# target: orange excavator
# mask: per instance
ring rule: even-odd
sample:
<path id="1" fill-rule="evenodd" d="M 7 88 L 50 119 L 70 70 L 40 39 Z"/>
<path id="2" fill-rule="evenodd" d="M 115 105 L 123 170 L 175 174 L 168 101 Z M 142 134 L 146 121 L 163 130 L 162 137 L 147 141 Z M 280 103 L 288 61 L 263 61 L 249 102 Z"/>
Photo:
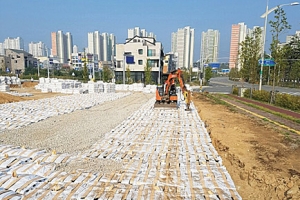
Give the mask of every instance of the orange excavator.
<path id="1" fill-rule="evenodd" d="M 191 94 L 190 90 L 187 90 L 187 89 L 184 82 L 183 75 L 181 69 L 177 69 L 177 70 L 172 71 L 169 73 L 167 78 L 162 86 L 157 86 L 156 93 L 156 101 L 154 107 L 154 108 L 161 107 L 170 107 L 177 108 L 177 104 L 180 93 L 177 95 L 176 81 L 178 81 L 180 86 L 180 88 L 183 94 L 184 99 L 186 103 L 187 107 L 185 110 L 190 110 Z"/>

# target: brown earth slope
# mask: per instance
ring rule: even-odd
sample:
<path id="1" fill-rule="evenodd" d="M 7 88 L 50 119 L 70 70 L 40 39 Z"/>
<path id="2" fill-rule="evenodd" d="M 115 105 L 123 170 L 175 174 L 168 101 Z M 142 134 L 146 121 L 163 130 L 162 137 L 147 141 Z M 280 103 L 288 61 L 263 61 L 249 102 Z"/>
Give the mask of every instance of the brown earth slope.
<path id="1" fill-rule="evenodd" d="M 237 109 L 219 104 L 215 103 L 206 96 L 201 94 L 194 94 L 193 101 L 201 117 L 205 122 L 210 133 L 213 143 L 223 160 L 223 162 L 235 183 L 238 190 L 243 199 L 300 199 L 300 193 L 299 189 L 300 183 L 300 163 L 299 159 L 300 151 L 300 139 L 299 135 L 280 129 L 270 122 L 260 119 L 254 117 L 249 114 L 242 113 Z"/>

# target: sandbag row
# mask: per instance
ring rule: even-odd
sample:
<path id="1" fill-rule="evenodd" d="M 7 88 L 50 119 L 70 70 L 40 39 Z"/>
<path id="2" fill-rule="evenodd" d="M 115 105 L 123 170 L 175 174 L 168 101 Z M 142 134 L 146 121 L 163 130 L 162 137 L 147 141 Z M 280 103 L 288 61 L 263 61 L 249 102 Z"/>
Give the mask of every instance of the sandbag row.
<path id="1" fill-rule="evenodd" d="M 156 91 L 156 89 L 157 85 L 145 85 L 142 83 L 135 83 L 131 84 L 116 84 L 116 90 L 123 91 L 135 91 L 147 93 L 155 93 Z"/>
<path id="2" fill-rule="evenodd" d="M 20 78 L 19 78 L 15 76 L 0 76 L 0 85 L 3 84 L 9 85 L 12 84 L 21 84 Z"/>
<path id="3" fill-rule="evenodd" d="M 0 104 L 0 132 L 7 130 L 20 128 L 47 118 L 53 116 L 55 116 L 72 112 L 76 110 L 87 109 L 91 107 L 102 103 L 107 101 L 111 101 L 126 96 L 130 94 L 129 92 L 125 93 L 107 93 L 81 94 L 77 94 L 65 96 L 58 96 L 56 97 L 37 100 L 16 102 L 14 103 Z"/>
<path id="4" fill-rule="evenodd" d="M 96 82 L 90 81 L 87 83 L 83 83 L 77 80 L 64 79 L 50 78 L 39 78 L 39 84 L 35 86 L 35 89 L 41 90 L 41 92 L 46 93 L 52 92 L 59 93 L 72 94 L 93 93 L 114 93 L 115 91 L 115 84 L 113 83 L 105 83 L 102 81 L 98 81 Z"/>

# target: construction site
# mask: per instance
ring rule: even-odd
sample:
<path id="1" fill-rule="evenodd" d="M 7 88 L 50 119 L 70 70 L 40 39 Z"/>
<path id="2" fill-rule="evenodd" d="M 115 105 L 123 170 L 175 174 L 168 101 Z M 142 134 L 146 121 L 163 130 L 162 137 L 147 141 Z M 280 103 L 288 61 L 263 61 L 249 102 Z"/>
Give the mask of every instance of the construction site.
<path id="1" fill-rule="evenodd" d="M 261 118 L 251 113 L 257 112 L 234 100 L 227 99 L 232 107 L 218 103 L 203 93 L 194 93 L 181 82 L 176 89 L 172 80 L 177 77 L 180 83 L 180 72 L 176 72 L 168 77 L 169 83 L 162 87 L 138 84 L 132 85 L 118 85 L 102 83 L 90 83 L 82 85 L 74 81 L 46 80 L 41 78 L 39 82 L 25 82 L 17 87 L 12 87 L 8 91 L 0 93 L 0 199 L 300 199 L 300 162 L 298 158 L 300 141 L 298 126 L 294 127 L 292 132 L 276 125 L 266 117 Z"/>

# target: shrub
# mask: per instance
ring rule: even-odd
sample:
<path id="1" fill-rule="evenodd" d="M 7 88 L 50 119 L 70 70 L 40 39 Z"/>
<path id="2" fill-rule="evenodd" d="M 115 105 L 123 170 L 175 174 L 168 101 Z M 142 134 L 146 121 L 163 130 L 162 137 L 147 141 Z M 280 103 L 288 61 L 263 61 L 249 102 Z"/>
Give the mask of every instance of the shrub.
<path id="1" fill-rule="evenodd" d="M 257 90 L 259 91 L 253 91 L 252 94 L 252 98 L 256 100 L 265 102 L 269 102 L 270 98 L 270 93 L 268 91 L 260 90 L 262 91 Z"/>
<path id="2" fill-rule="evenodd" d="M 244 92 L 244 97 L 249 98 L 250 98 L 250 94 L 251 90 L 250 89 L 246 89 Z"/>
<path id="3" fill-rule="evenodd" d="M 232 92 L 232 94 L 237 95 L 238 95 L 238 88 L 237 87 L 233 87 Z"/>
<path id="4" fill-rule="evenodd" d="M 296 111 L 299 111 L 300 109 L 300 98 L 299 96 L 295 96 L 287 94 L 276 94 L 275 101 L 275 105 L 281 107 Z"/>

